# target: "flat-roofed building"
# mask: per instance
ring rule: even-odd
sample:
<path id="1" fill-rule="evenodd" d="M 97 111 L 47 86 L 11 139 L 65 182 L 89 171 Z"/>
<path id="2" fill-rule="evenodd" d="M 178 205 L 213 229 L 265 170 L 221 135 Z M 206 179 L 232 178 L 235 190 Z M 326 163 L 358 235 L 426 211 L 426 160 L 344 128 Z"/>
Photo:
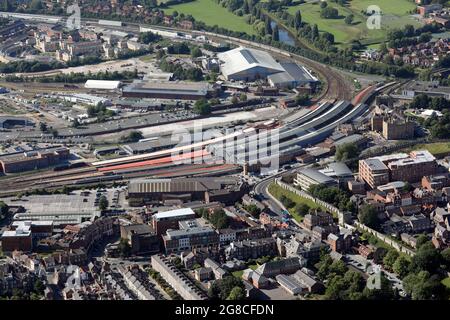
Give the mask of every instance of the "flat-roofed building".
<path id="1" fill-rule="evenodd" d="M 389 181 L 389 170 L 387 166 L 379 159 L 369 158 L 370 159 L 360 160 L 359 163 L 359 175 L 360 179 L 364 180 L 371 188 L 376 188 L 377 186 L 387 184 Z"/>
<path id="2" fill-rule="evenodd" d="M 330 163 L 323 169 L 319 170 L 319 173 L 320 172 L 331 178 L 336 179 L 343 182 L 354 179 L 353 174 L 349 167 L 344 163 L 342 162 L 332 162 L 334 163 Z"/>
<path id="3" fill-rule="evenodd" d="M 14 221 L 11 225 L 11 229 L 14 230 L 24 229 L 29 228 L 32 233 L 32 235 L 33 239 L 38 238 L 42 238 L 52 236 L 54 224 L 53 221 L 48 221 L 42 220 L 44 221 Z"/>
<path id="4" fill-rule="evenodd" d="M 32 235 L 30 227 L 31 226 L 25 225 L 17 228 L 13 230 L 4 231 L 1 236 L 2 250 L 4 252 L 11 252 L 16 250 L 20 251 L 29 252 L 32 250 L 33 246 Z"/>
<path id="5" fill-rule="evenodd" d="M 170 139 L 172 138 L 156 137 L 154 139 L 127 144 L 122 146 L 122 149 L 129 154 L 133 155 L 152 152 L 160 150 L 160 149 L 169 148 L 176 146 L 180 142 Z"/>
<path id="6" fill-rule="evenodd" d="M 14 173 L 40 169 L 59 164 L 69 158 L 70 150 L 64 147 L 54 147 L 52 148 L 42 149 L 20 153 L 7 154 L 0 156 L 0 171 L 7 173 Z"/>
<path id="7" fill-rule="evenodd" d="M 172 229 L 178 229 L 180 221 L 195 219 L 196 216 L 194 211 L 190 208 L 181 208 L 183 209 L 169 210 L 171 211 L 160 212 L 152 216 L 152 222 L 153 228 L 156 234 L 160 235 L 164 234 L 167 230 Z"/>
<path id="8" fill-rule="evenodd" d="M 333 186 L 337 185 L 336 180 L 314 169 L 307 168 L 299 171 L 296 178 L 294 180 L 294 185 L 301 187 L 302 190 L 308 190 L 312 185 L 316 185 L 321 184 L 329 186 Z"/>
<path id="9" fill-rule="evenodd" d="M 212 85 L 204 82 L 151 82 L 136 80 L 132 84 L 125 86 L 122 90 L 122 97 L 149 98 L 168 99 L 183 100 L 199 100 L 199 99 L 212 97 L 216 95 L 216 91 Z"/>
<path id="10" fill-rule="evenodd" d="M 219 244 L 219 236 L 213 228 L 206 226 L 195 226 L 184 229 L 174 230 L 167 230 L 165 235 L 163 235 L 163 241 L 165 249 L 166 254 L 177 253 L 185 251 L 192 251 L 193 249 L 204 248 L 216 248 Z"/>
<path id="11" fill-rule="evenodd" d="M 133 224 L 131 225 L 121 225 L 120 230 L 121 238 L 128 239 L 133 254 L 146 254 L 150 253 L 152 254 L 160 252 L 160 240 L 154 229 L 150 225 L 144 224 Z"/>
<path id="12" fill-rule="evenodd" d="M 405 159 L 400 159 L 395 161 L 389 162 L 388 166 L 391 172 L 391 180 L 397 181 L 401 181 L 416 182 L 421 180 L 423 176 L 432 175 L 436 173 L 438 169 L 438 165 L 435 158 L 429 151 L 425 150 L 421 150 L 417 151 L 412 151 L 409 158 Z"/>
<path id="13" fill-rule="evenodd" d="M 216 201 L 228 204 L 233 204 L 241 198 L 245 193 L 247 189 L 246 184 L 235 178 L 210 177 L 206 178 L 195 178 L 155 179 L 138 179 L 130 181 L 128 191 L 128 198 L 130 206 L 138 206 L 151 203 L 175 199 L 185 201 L 201 200 L 207 203 Z"/>
<path id="14" fill-rule="evenodd" d="M 391 181 L 406 181 L 411 183 L 421 181 L 423 176 L 432 175 L 438 173 L 438 165 L 434 156 L 428 150 L 421 150 L 417 151 L 412 151 L 409 155 L 405 153 L 400 153 L 370 158 L 359 161 L 359 175 L 370 187 L 375 188 L 381 185 L 384 185 Z"/>
<path id="15" fill-rule="evenodd" d="M 291 88 L 296 87 L 302 85 L 310 84 L 311 85 L 317 83 L 318 79 L 311 74 L 304 66 L 301 66 L 294 62 L 281 62 L 280 64 L 285 71 L 276 73 L 268 76 L 267 79 L 270 85 L 275 87 L 282 88 Z"/>

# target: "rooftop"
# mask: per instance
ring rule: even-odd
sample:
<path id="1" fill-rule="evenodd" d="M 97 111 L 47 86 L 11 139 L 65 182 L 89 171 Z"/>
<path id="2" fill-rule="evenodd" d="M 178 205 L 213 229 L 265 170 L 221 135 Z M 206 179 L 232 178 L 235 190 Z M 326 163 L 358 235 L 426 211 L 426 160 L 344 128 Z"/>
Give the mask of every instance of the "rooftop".
<path id="1" fill-rule="evenodd" d="M 283 67 L 268 53 L 263 51 L 241 47 L 240 47 L 221 53 L 217 55 L 220 61 L 222 61 L 221 70 L 224 75 L 229 75 L 237 73 L 253 68 L 257 67 L 269 69 L 275 73 L 284 71 Z"/>
<path id="2" fill-rule="evenodd" d="M 112 90 L 117 89 L 121 86 L 121 81 L 100 80 L 87 80 L 85 84 L 85 88 L 92 89 L 99 89 Z"/>
<path id="3" fill-rule="evenodd" d="M 279 64 L 286 71 L 273 74 L 268 77 L 269 80 L 275 84 L 277 83 L 292 82 L 298 82 L 302 83 L 315 82 L 319 80 L 313 76 L 304 66 L 300 66 L 296 63 L 292 62 L 283 62 Z"/>
<path id="4" fill-rule="evenodd" d="M 124 93 L 161 93 L 159 94 L 172 93 L 185 94 L 202 96 L 206 96 L 209 90 L 211 90 L 211 85 L 207 83 L 203 82 L 149 82 L 140 80 L 136 80 L 131 84 L 124 87 L 123 90 Z"/>
<path id="5" fill-rule="evenodd" d="M 309 168 L 307 168 L 299 171 L 299 174 L 303 175 L 315 181 L 320 184 L 324 183 L 324 184 L 332 182 L 334 182 L 334 180 L 321 172 L 320 172 L 317 170 Z"/>
<path id="6" fill-rule="evenodd" d="M 192 215 L 195 214 L 193 210 L 190 208 L 181 208 L 183 209 L 178 209 L 162 212 L 156 213 L 158 214 L 153 215 L 153 219 L 159 220 L 160 219 L 176 217 Z"/>

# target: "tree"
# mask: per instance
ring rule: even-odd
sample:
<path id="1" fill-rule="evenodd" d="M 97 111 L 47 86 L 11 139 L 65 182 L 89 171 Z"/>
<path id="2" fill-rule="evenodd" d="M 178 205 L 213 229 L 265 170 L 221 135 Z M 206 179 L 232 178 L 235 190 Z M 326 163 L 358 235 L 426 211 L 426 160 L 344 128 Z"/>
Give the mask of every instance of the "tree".
<path id="1" fill-rule="evenodd" d="M 222 300 L 226 300 L 230 295 L 234 288 L 233 296 L 239 293 L 235 288 L 238 287 L 244 290 L 244 285 L 241 279 L 229 275 L 222 279 L 218 280 L 213 283 L 208 291 L 208 295 L 212 298 L 217 298 Z"/>
<path id="2" fill-rule="evenodd" d="M 442 259 L 443 263 L 445 263 L 447 267 L 447 270 L 450 266 L 450 248 L 447 248 L 441 252 Z"/>
<path id="3" fill-rule="evenodd" d="M 74 128 L 78 128 L 80 126 L 80 122 L 79 122 L 78 118 L 75 118 L 72 123 L 72 127 Z"/>
<path id="4" fill-rule="evenodd" d="M 191 49 L 191 57 L 194 58 L 200 57 L 202 56 L 202 52 L 200 48 L 196 46 Z"/>
<path id="5" fill-rule="evenodd" d="M 104 195 L 102 195 L 99 200 L 99 208 L 101 211 L 105 211 L 108 208 L 109 204 L 108 200 L 107 199 Z"/>
<path id="6" fill-rule="evenodd" d="M 43 9 L 43 6 L 41 1 L 39 0 L 32 0 L 30 5 L 30 9 L 31 9 L 35 12 Z"/>
<path id="7" fill-rule="evenodd" d="M 413 300 L 423 300 L 438 299 L 442 294 L 444 290 L 443 286 L 439 280 L 439 279 L 436 275 L 431 276 L 429 272 L 425 271 L 421 271 L 418 273 L 411 273 L 403 279 L 403 286 L 406 293 L 410 295 Z"/>
<path id="8" fill-rule="evenodd" d="M 245 93 L 241 93 L 239 99 L 242 103 L 243 102 L 247 101 L 247 95 Z"/>
<path id="9" fill-rule="evenodd" d="M 7 215 L 9 211 L 9 206 L 5 203 L 2 201 L 0 201 L 0 217 L 3 217 Z"/>
<path id="10" fill-rule="evenodd" d="M 288 208 L 293 208 L 295 206 L 295 202 L 291 199 L 287 197 L 284 195 L 283 194 L 280 198 L 281 203 L 287 208 L 290 209 Z"/>
<path id="11" fill-rule="evenodd" d="M 295 210 L 299 215 L 304 216 L 309 213 L 310 209 L 310 208 L 307 204 L 303 203 L 299 203 L 295 208 Z"/>
<path id="12" fill-rule="evenodd" d="M 319 32 L 317 24 L 314 24 L 312 29 L 311 38 L 313 41 L 319 38 Z"/>
<path id="13" fill-rule="evenodd" d="M 33 288 L 35 292 L 35 293 L 39 294 L 43 294 L 44 291 L 46 287 L 44 283 L 39 279 L 35 281 Z"/>
<path id="14" fill-rule="evenodd" d="M 270 35 L 273 33 L 273 30 L 272 30 L 270 18 L 267 15 L 265 18 L 265 34 Z"/>
<path id="15" fill-rule="evenodd" d="M 226 300 L 241 300 L 245 299 L 246 296 L 244 291 L 241 287 L 237 286 L 233 288 L 230 293 Z"/>
<path id="16" fill-rule="evenodd" d="M 298 10 L 297 12 L 296 10 L 294 21 L 294 26 L 297 31 L 302 25 L 302 18 L 300 10 Z M 450 63 L 449 64 L 450 66 Z"/>
<path id="17" fill-rule="evenodd" d="M 393 265 L 393 271 L 401 278 L 405 277 L 408 274 L 410 266 L 410 262 L 407 258 L 402 255 L 398 257 Z"/>
<path id="18" fill-rule="evenodd" d="M 429 240 L 427 235 L 425 234 L 421 234 L 417 237 L 416 244 L 416 248 L 419 248 L 423 245 L 427 243 L 428 243 Z"/>
<path id="19" fill-rule="evenodd" d="M 275 41 L 279 41 L 279 30 L 278 25 L 275 25 L 272 31 L 272 40 Z"/>
<path id="20" fill-rule="evenodd" d="M 358 220 L 363 224 L 371 228 L 375 229 L 375 230 L 379 228 L 380 222 L 378 218 L 378 214 L 376 210 L 373 206 L 367 204 L 365 205 L 364 205 L 360 208 L 358 216 Z"/>
<path id="21" fill-rule="evenodd" d="M 354 19 L 354 15 L 352 14 L 351 14 L 347 16 L 346 17 L 344 21 L 347 25 L 351 25 L 352 24 Z"/>
<path id="22" fill-rule="evenodd" d="M 209 220 L 213 225 L 216 229 L 222 229 L 228 227 L 229 223 L 229 218 L 225 213 L 223 209 L 215 209 L 213 213 L 209 215 Z"/>
<path id="23" fill-rule="evenodd" d="M 431 242 L 427 242 L 420 247 L 416 252 L 416 253 L 412 259 L 412 269 L 418 271 L 424 270 L 429 272 L 434 273 L 440 265 L 441 261 L 441 255 Z"/>
<path id="24" fill-rule="evenodd" d="M 337 9 L 330 7 L 325 7 L 325 8 L 321 10 L 320 16 L 325 19 L 337 19 L 339 15 L 339 13 Z"/>
<path id="25" fill-rule="evenodd" d="M 120 137 L 121 142 L 137 142 L 140 140 L 144 138 L 142 133 L 139 131 L 131 131 L 128 135 Z"/>
<path id="26" fill-rule="evenodd" d="M 121 257 L 129 257 L 131 254 L 131 246 L 129 243 L 128 239 L 122 238 L 121 238 L 119 242 L 118 249 Z"/>
<path id="27" fill-rule="evenodd" d="M 202 115 L 207 115 L 211 113 L 211 106 L 209 102 L 205 99 L 202 98 L 202 99 L 196 101 L 193 109 L 195 113 Z"/>
<path id="28" fill-rule="evenodd" d="M 383 265 L 389 270 L 393 270 L 393 266 L 399 256 L 399 254 L 396 250 L 392 249 L 390 250 L 389 250 L 385 257 L 383 259 Z"/>
<path id="29" fill-rule="evenodd" d="M 45 132 L 47 132 L 48 128 L 47 124 L 43 122 L 40 122 L 39 125 L 40 131 Z"/>
<path id="30" fill-rule="evenodd" d="M 371 300 L 390 300 L 393 298 L 394 294 L 390 281 L 386 278 L 384 274 L 380 273 L 379 276 L 379 288 L 375 288 L 371 289 L 370 288 L 366 286 L 363 291 L 363 294 L 366 299 Z"/>
<path id="31" fill-rule="evenodd" d="M 323 9 L 327 7 L 328 5 L 329 4 L 325 1 L 321 1 L 320 6 L 321 9 Z"/>
<path id="32" fill-rule="evenodd" d="M 235 96 L 233 96 L 231 100 L 231 103 L 234 105 L 238 103 L 238 98 Z"/>
<path id="33" fill-rule="evenodd" d="M 336 161 L 343 161 L 358 157 L 359 153 L 359 151 L 357 145 L 352 143 L 348 143 L 340 145 L 336 148 L 335 156 Z"/>
<path id="34" fill-rule="evenodd" d="M 253 217 L 258 218 L 261 211 L 255 204 L 252 204 L 245 206 L 245 210 L 249 212 Z"/>
<path id="35" fill-rule="evenodd" d="M 299 105 L 305 105 L 309 104 L 310 100 L 310 96 L 309 95 L 305 93 L 306 94 L 301 94 L 296 96 L 296 104 Z"/>
<path id="36" fill-rule="evenodd" d="M 147 44 L 154 42 L 160 41 L 162 38 L 161 36 L 150 31 L 148 32 L 143 32 L 139 34 L 138 41 L 142 43 Z"/>
<path id="37" fill-rule="evenodd" d="M 347 287 L 347 285 L 342 276 L 336 276 L 329 280 L 329 281 L 326 288 L 325 293 L 327 299 L 331 300 L 335 300 L 342 299 L 343 297 L 343 293 Z"/>

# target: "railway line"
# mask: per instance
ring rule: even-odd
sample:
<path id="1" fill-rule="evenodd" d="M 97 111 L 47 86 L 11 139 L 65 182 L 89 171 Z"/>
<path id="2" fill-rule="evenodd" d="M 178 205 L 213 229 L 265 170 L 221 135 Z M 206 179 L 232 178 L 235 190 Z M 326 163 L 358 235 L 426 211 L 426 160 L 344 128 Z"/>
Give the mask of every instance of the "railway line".
<path id="1" fill-rule="evenodd" d="M 31 188 L 56 188 L 66 185 L 84 185 L 103 182 L 126 181 L 131 178 L 146 176 L 163 177 L 223 174 L 238 171 L 239 165 L 229 163 L 221 164 L 175 165 L 173 155 L 181 154 L 178 160 L 192 159 L 211 156 L 206 147 L 232 139 L 237 139 L 259 134 L 255 128 L 249 127 L 224 136 L 185 146 L 144 154 L 103 161 L 96 161 L 86 168 L 72 169 L 56 173 L 38 174 L 26 177 L 16 177 L 9 179 L 5 179 L 1 189 L 10 192 L 22 191 Z M 358 114 L 364 108 L 364 104 L 360 103 L 354 108 L 349 101 L 353 94 L 352 87 L 339 71 L 304 57 L 273 47 L 245 40 L 203 31 L 189 31 L 172 28 L 155 27 L 168 30 L 199 35 L 204 35 L 227 41 L 236 45 L 242 45 L 262 49 L 298 62 L 312 69 L 323 78 L 325 86 L 322 92 L 317 98 L 317 105 L 306 114 L 290 121 L 285 121 L 280 129 L 283 140 L 279 154 L 268 156 L 270 157 L 296 153 L 300 151 L 304 144 L 308 144 L 312 138 L 318 138 L 336 127 L 339 123 L 350 120 Z M 139 32 L 140 24 L 128 24 L 118 29 L 125 30 L 129 28 Z M 366 94 L 371 92 L 363 90 L 353 101 L 358 101 L 363 99 Z M 95 25 L 97 20 L 87 19 L 81 19 L 84 23 L 88 22 Z"/>

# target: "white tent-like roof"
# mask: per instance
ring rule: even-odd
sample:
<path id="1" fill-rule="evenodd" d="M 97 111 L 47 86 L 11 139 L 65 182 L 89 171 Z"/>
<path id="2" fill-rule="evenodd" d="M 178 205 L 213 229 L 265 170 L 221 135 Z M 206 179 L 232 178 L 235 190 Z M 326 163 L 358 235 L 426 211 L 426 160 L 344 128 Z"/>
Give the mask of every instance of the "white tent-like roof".
<path id="1" fill-rule="evenodd" d="M 266 69 L 268 73 L 274 73 L 281 72 L 285 71 L 283 67 L 268 53 L 263 51 L 241 47 L 239 47 L 222 53 L 220 53 L 217 55 L 219 59 L 222 63 L 221 68 L 222 73 L 227 77 L 231 75 L 243 72 L 250 69 L 258 67 Z"/>
<path id="2" fill-rule="evenodd" d="M 92 89 L 93 89 L 114 90 L 119 88 L 121 84 L 121 81 L 101 80 L 87 80 L 85 84 L 85 88 Z"/>

